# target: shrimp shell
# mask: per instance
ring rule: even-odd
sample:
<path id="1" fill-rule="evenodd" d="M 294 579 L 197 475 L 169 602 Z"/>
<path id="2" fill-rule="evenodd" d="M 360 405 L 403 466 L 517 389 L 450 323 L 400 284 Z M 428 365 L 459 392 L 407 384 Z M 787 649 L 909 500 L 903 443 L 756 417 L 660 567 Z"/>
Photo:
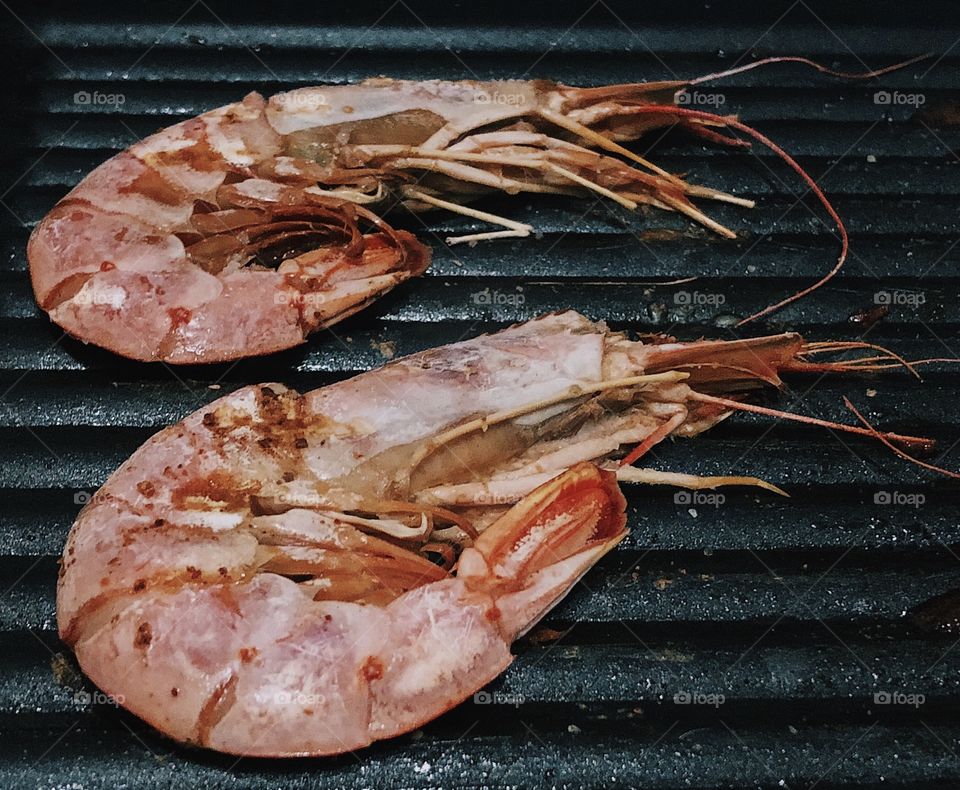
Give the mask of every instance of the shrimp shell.
<path id="1" fill-rule="evenodd" d="M 429 265 L 429 251 L 408 233 L 393 230 L 361 205 L 314 189 L 289 186 L 258 176 L 258 170 L 279 155 L 282 138 L 268 122 L 263 98 L 252 93 L 243 100 L 164 129 L 106 161 L 80 182 L 36 227 L 28 244 L 31 278 L 37 301 L 56 323 L 75 336 L 136 360 L 177 363 L 216 362 L 279 351 L 302 343 L 307 334 L 350 315 Z"/>

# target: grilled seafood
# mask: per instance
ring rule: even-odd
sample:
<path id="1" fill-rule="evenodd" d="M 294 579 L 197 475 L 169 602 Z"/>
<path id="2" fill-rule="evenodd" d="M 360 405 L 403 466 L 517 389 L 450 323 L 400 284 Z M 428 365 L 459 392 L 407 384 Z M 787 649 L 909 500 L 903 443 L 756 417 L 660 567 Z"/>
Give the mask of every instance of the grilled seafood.
<path id="1" fill-rule="evenodd" d="M 102 164 L 69 193 L 35 229 L 27 249 L 36 300 L 58 325 L 80 338 L 132 358 L 177 363 L 221 361 L 288 348 L 302 342 L 307 333 L 337 321 L 426 267 L 429 254 L 409 234 L 392 230 L 370 210 L 386 211 L 398 203 L 413 211 L 441 208 L 493 223 L 501 229 L 448 239 L 452 243 L 530 234 L 531 226 L 466 206 L 462 203 L 491 192 L 597 195 L 635 210 L 640 204 L 682 213 L 725 237 L 735 234 L 697 209 L 692 199 L 713 199 L 752 207 L 752 201 L 684 181 L 619 144 L 674 124 L 708 140 L 741 146 L 746 142 L 718 132 L 732 129 L 772 147 L 805 181 L 838 225 L 842 251 L 833 269 L 817 283 L 745 320 L 754 319 L 805 295 L 834 275 L 845 259 L 848 241 L 842 222 L 816 183 L 780 147 L 738 120 L 674 105 L 676 97 L 690 86 L 779 60 L 796 60 L 837 75 L 807 60 L 783 58 L 760 61 L 700 79 L 578 88 L 545 81 L 410 81 L 375 79 L 354 85 L 302 88 L 265 99 L 257 94 L 162 130 Z M 898 66 L 846 78 L 877 76 Z M 361 235 L 358 221 L 371 228 Z"/>
<path id="2" fill-rule="evenodd" d="M 235 754 L 287 756 L 341 753 L 411 730 L 464 700 L 510 664 L 510 643 L 547 612 L 594 563 L 624 536 L 624 504 L 615 479 L 701 488 L 727 484 L 773 486 L 749 477 L 702 478 L 630 466 L 666 436 L 695 436 L 742 407 L 748 391 L 780 382 L 781 371 L 877 368 L 897 361 L 883 352 L 860 361 L 817 362 L 817 354 L 853 348 L 858 344 L 807 344 L 793 334 L 730 342 L 637 343 L 573 312 L 546 316 L 495 334 L 415 354 L 375 371 L 301 395 L 276 383 L 243 387 L 155 435 L 115 472 L 81 512 L 67 540 L 57 595 L 58 630 L 92 680 L 140 717 L 175 739 Z M 924 441 L 885 433 L 883 440 L 908 445 Z M 852 432 L 878 437 L 874 429 L 838 426 Z"/>

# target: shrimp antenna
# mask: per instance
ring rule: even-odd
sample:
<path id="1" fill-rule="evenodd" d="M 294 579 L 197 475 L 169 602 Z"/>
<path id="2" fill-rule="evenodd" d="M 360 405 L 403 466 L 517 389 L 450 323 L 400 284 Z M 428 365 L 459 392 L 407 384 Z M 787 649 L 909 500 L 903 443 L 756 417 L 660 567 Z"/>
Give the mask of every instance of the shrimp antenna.
<path id="1" fill-rule="evenodd" d="M 955 479 L 960 479 L 960 473 L 955 472 L 933 464 L 928 463 L 908 454 L 890 441 L 889 436 L 877 431 L 845 395 L 843 399 L 845 405 L 863 424 L 868 433 L 888 447 L 897 456 L 917 466 L 946 476 Z"/>
<path id="2" fill-rule="evenodd" d="M 887 348 L 863 341 L 824 341 L 804 344 L 798 356 L 812 356 L 824 353 L 833 353 L 852 350 L 869 349 L 881 353 L 879 355 L 826 362 L 814 362 L 804 359 L 789 362 L 787 366 L 793 370 L 811 372 L 827 372 L 856 370 L 861 371 L 872 371 L 902 366 L 921 382 L 922 378 L 914 366 L 928 362 L 925 360 L 909 361 Z M 884 362 L 889 364 L 876 364 Z"/>
<path id="3" fill-rule="evenodd" d="M 728 119 L 727 125 L 745 133 L 770 148 L 800 176 L 823 205 L 832 219 L 837 225 L 841 239 L 841 251 L 833 268 L 814 284 L 738 322 L 737 326 L 756 320 L 808 295 L 819 288 L 835 276 L 843 266 L 848 253 L 849 243 L 846 228 L 830 202 L 816 183 L 791 156 L 765 136 L 735 119 Z M 933 56 L 932 51 L 889 66 L 863 72 L 843 72 L 834 70 L 805 57 L 793 56 L 780 56 L 765 58 L 755 62 L 702 76 L 688 82 L 691 86 L 745 72 L 766 65 L 790 62 L 809 66 L 822 73 L 845 79 L 857 80 L 874 78 L 909 66 Z M 715 118 L 706 113 L 700 113 L 704 120 Z M 682 110 L 684 115 L 691 117 L 692 110 Z"/>
<path id="4" fill-rule="evenodd" d="M 691 120 L 735 129 L 760 142 L 772 151 L 795 171 L 818 199 L 838 228 L 841 241 L 841 251 L 835 264 L 824 276 L 808 287 L 739 321 L 735 326 L 740 326 L 776 311 L 793 302 L 803 298 L 822 286 L 837 274 L 845 262 L 849 248 L 849 239 L 844 223 L 830 201 L 815 181 L 792 156 L 765 135 L 731 116 L 723 117 L 700 111 L 677 107 L 652 106 L 631 108 L 633 113 L 649 112 L 660 114 L 670 114 Z"/>
<path id="5" fill-rule="evenodd" d="M 696 85 L 746 72 L 767 65 L 781 63 L 798 63 L 809 66 L 822 73 L 839 78 L 853 80 L 862 80 L 878 77 L 907 67 L 916 63 L 933 57 L 934 52 L 928 52 L 905 61 L 877 69 L 863 72 L 842 72 L 831 69 L 808 58 L 797 56 L 774 56 L 699 77 L 689 81 L 689 85 Z"/>
<path id="6" fill-rule="evenodd" d="M 882 346 L 862 341 L 824 341 L 807 343 L 802 346 L 797 358 L 786 363 L 781 369 L 796 372 L 873 372 L 902 367 L 922 382 L 922 378 L 916 368 L 921 365 L 938 364 L 960 364 L 959 358 L 928 358 L 909 360 Z M 880 352 L 876 355 L 825 362 L 812 361 L 806 358 L 819 354 L 847 351 L 857 349 L 868 349 Z"/>
<path id="7" fill-rule="evenodd" d="M 902 435 L 890 432 L 881 434 L 874 428 L 868 428 L 829 421 L 805 415 L 799 415 L 784 411 L 694 391 L 689 396 L 691 400 L 722 406 L 727 409 L 749 412 L 810 425 L 814 425 L 853 434 L 879 439 L 889 446 L 896 442 L 906 445 L 916 445 L 925 450 L 931 450 L 936 442 L 927 438 Z"/>

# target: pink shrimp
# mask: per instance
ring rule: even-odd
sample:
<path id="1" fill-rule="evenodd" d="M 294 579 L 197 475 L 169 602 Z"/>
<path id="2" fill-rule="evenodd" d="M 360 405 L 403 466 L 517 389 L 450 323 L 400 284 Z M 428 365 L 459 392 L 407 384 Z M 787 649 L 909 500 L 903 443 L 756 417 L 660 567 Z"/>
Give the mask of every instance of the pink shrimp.
<path id="1" fill-rule="evenodd" d="M 425 270 L 430 252 L 407 232 L 396 231 L 356 202 L 324 194 L 322 190 L 290 186 L 258 177 L 257 170 L 279 153 L 282 139 L 266 120 L 264 101 L 253 94 L 244 100 L 160 131 L 105 162 L 82 181 L 36 226 L 28 245 L 31 277 L 37 301 L 56 323 L 75 336 L 136 360 L 182 363 L 222 361 L 281 350 L 302 343 L 308 333 L 341 320 L 406 279 Z"/>
<path id="2" fill-rule="evenodd" d="M 806 344 L 793 334 L 730 342 L 642 344 L 569 311 L 544 317 L 491 335 L 416 354 L 375 371 L 302 395 L 277 384 L 243 387 L 155 435 L 115 472 L 80 514 L 68 538 L 57 595 L 58 630 L 88 676 L 123 705 L 174 739 L 236 754 L 282 756 L 336 754 L 411 730 L 467 698 L 511 664 L 510 643 L 542 617 L 625 534 L 624 503 L 615 480 L 701 488 L 737 484 L 780 490 L 753 477 L 699 477 L 630 466 L 647 448 L 669 436 L 696 436 L 739 408 L 750 389 L 779 385 L 781 372 L 882 367 L 898 360 L 882 350 L 865 359 L 833 363 L 811 361 L 818 354 L 855 348 Z M 904 446 L 924 445 L 923 439 L 795 417 Z"/>
<path id="3" fill-rule="evenodd" d="M 694 199 L 712 199 L 750 207 L 753 201 L 687 182 L 619 144 L 673 124 L 711 141 L 744 146 L 744 141 L 718 134 L 723 128 L 741 132 L 770 147 L 801 176 L 838 225 L 842 247 L 837 263 L 819 282 L 745 320 L 769 313 L 821 286 L 842 267 L 848 248 L 843 222 L 817 185 L 783 149 L 736 119 L 675 106 L 675 99 L 689 86 L 780 60 L 796 60 L 848 79 L 876 76 L 914 61 L 859 75 L 839 74 L 800 58 L 766 60 L 698 79 L 579 88 L 545 81 L 404 81 L 379 78 L 352 85 L 303 88 L 264 99 L 257 94 L 158 132 L 104 163 L 80 183 L 35 229 L 27 251 L 38 304 L 67 332 L 132 358 L 180 363 L 220 361 L 292 347 L 317 328 L 330 325 L 426 267 L 428 252 L 407 233 L 393 231 L 368 210 L 402 205 L 414 211 L 442 208 L 495 224 L 502 229 L 450 238 L 449 244 L 530 234 L 532 226 L 462 205 L 489 192 L 598 195 L 634 210 L 643 205 L 681 213 L 727 238 L 736 235 L 695 206 Z M 358 220 L 377 232 L 361 236 Z"/>

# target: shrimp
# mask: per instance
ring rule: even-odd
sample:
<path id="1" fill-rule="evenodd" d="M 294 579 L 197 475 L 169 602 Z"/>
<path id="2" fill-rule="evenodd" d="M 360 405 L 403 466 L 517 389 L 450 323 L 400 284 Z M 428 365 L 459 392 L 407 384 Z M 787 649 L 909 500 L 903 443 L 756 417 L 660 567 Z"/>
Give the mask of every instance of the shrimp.
<path id="1" fill-rule="evenodd" d="M 669 436 L 694 437 L 743 407 L 751 390 L 781 384 L 780 373 L 883 368 L 899 359 L 878 349 L 860 360 L 823 362 L 816 356 L 856 348 L 861 344 L 807 344 L 793 333 L 740 341 L 638 343 L 572 311 L 400 359 L 378 370 L 301 395 L 277 383 L 242 387 L 154 436 L 114 473 L 80 513 L 67 539 L 57 593 L 58 631 L 94 684 L 172 739 L 235 754 L 268 756 L 329 755 L 356 749 L 414 729 L 469 697 L 511 664 L 510 644 L 534 625 L 627 533 L 619 481 L 687 486 L 756 485 L 783 494 L 771 483 L 744 476 L 699 477 L 632 466 L 650 447 Z M 904 447 L 927 441 L 859 426 L 833 426 Z"/>
<path id="2" fill-rule="evenodd" d="M 265 101 L 253 94 L 242 101 L 179 123 L 143 140 L 99 166 L 53 208 L 32 233 L 28 245 L 31 279 L 38 303 L 66 332 L 132 359 L 173 363 L 217 362 L 278 351 L 301 343 L 309 333 L 349 316 L 406 279 L 421 273 L 429 263 L 429 250 L 408 233 L 395 230 L 357 202 L 259 177 L 257 171 L 278 155 L 283 140 L 267 121 Z"/>
<path id="3" fill-rule="evenodd" d="M 91 173 L 37 225 L 27 249 L 37 303 L 67 332 L 131 358 L 179 363 L 222 361 L 280 350 L 301 343 L 308 333 L 342 319 L 428 265 L 428 251 L 407 233 L 392 230 L 371 211 L 401 206 L 415 212 L 441 208 L 491 223 L 501 229 L 446 239 L 450 244 L 530 235 L 533 226 L 463 205 L 487 193 L 539 193 L 607 198 L 631 210 L 644 206 L 681 213 L 722 236 L 734 239 L 735 233 L 700 210 L 693 200 L 710 199 L 752 208 L 753 201 L 685 181 L 620 144 L 674 124 L 708 141 L 740 146 L 748 143 L 718 130 L 738 131 L 770 147 L 802 178 L 838 227 L 842 250 L 833 269 L 817 283 L 747 318 L 752 321 L 809 293 L 835 275 L 847 257 L 848 239 L 842 220 L 818 186 L 782 148 L 733 117 L 710 114 L 675 104 L 687 87 L 774 62 L 793 59 L 845 79 L 877 76 L 915 61 L 863 74 L 841 74 L 800 58 L 772 58 L 697 79 L 581 88 L 540 80 L 418 82 L 379 78 L 352 85 L 301 88 L 265 99 L 258 94 L 162 130 L 107 161 Z M 377 231 L 362 236 L 358 220 Z"/>

